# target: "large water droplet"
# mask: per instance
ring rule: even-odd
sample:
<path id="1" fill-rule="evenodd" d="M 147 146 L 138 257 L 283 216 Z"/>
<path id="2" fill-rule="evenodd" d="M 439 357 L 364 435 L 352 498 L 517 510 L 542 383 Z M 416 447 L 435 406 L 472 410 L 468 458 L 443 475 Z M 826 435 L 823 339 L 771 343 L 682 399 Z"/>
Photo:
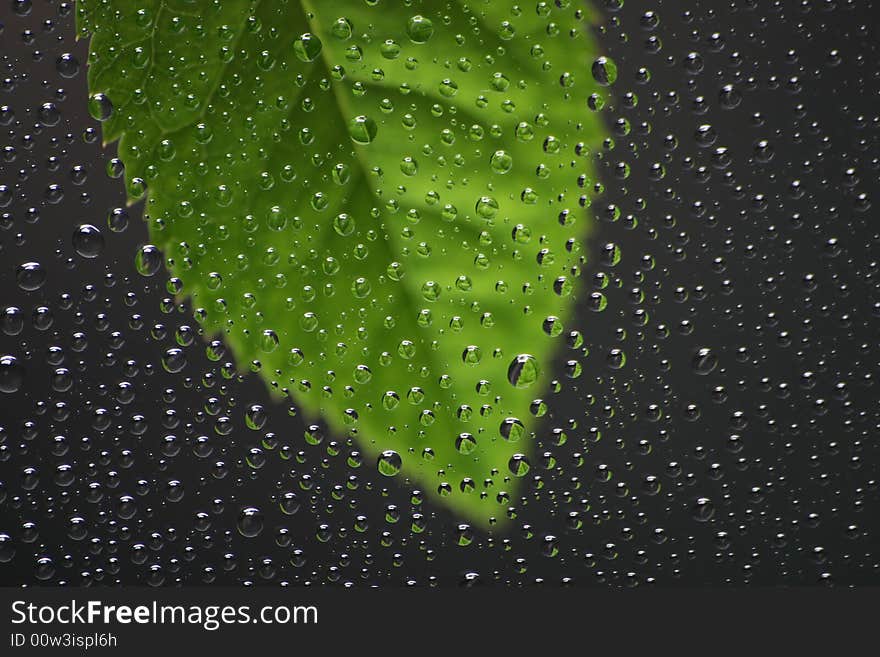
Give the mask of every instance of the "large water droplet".
<path id="1" fill-rule="evenodd" d="M 322 50 L 322 43 L 318 37 L 310 33 L 304 33 L 294 43 L 294 52 L 298 59 L 306 63 L 314 61 L 320 54 Z"/>
<path id="2" fill-rule="evenodd" d="M 538 362 L 533 355 L 525 354 L 520 354 L 513 359 L 508 368 L 508 380 L 510 384 L 517 388 L 526 388 L 534 384 L 537 380 L 540 374 L 540 370 Z"/>
<path id="3" fill-rule="evenodd" d="M 34 291 L 40 288 L 45 283 L 46 277 L 46 271 L 39 262 L 26 262 L 19 266 L 17 272 L 16 277 L 19 287 L 26 291 Z"/>
<path id="4" fill-rule="evenodd" d="M 257 507 L 248 507 L 243 509 L 239 515 L 237 522 L 237 527 L 240 534 L 247 538 L 255 538 L 262 532 L 264 525 L 264 518 L 262 513 Z"/>
<path id="5" fill-rule="evenodd" d="M 85 258 L 94 258 L 100 255 L 104 247 L 104 239 L 103 235 L 99 229 L 93 225 L 89 224 L 81 224 L 74 232 L 72 240 L 74 248 L 79 255 Z"/>
<path id="6" fill-rule="evenodd" d="M 597 83 L 603 86 L 610 86 L 616 81 L 618 73 L 616 64 L 613 60 L 605 56 L 601 56 L 594 60 L 591 69 L 593 77 Z"/>
<path id="7" fill-rule="evenodd" d="M 395 476 L 400 472 L 402 465 L 402 460 L 400 456 L 396 451 L 390 450 L 384 450 L 378 459 L 377 464 L 378 471 L 383 475 L 389 477 Z"/>
<path id="8" fill-rule="evenodd" d="M 10 355 L 5 355 L 0 358 L 0 392 L 7 393 L 15 393 L 20 389 L 24 379 L 24 369 L 18 362 L 16 358 Z"/>
<path id="9" fill-rule="evenodd" d="M 348 125 L 351 138 L 355 143 L 362 144 L 369 144 L 375 139 L 378 129 L 375 121 L 367 116 L 360 115 L 351 119 Z"/>
<path id="10" fill-rule="evenodd" d="M 420 15 L 417 15 L 410 18 L 407 25 L 407 34 L 414 43 L 422 44 L 428 41 L 433 34 L 434 30 L 433 24 L 431 20 Z"/>

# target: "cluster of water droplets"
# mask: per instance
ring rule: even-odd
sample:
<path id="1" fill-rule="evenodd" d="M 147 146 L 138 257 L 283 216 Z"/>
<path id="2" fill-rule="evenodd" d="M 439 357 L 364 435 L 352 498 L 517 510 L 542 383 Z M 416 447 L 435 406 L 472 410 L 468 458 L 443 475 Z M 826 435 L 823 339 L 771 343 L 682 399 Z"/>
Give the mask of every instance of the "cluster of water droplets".
<path id="1" fill-rule="evenodd" d="M 184 282 L 166 275 L 166 259 L 125 201 L 146 195 L 146 180 L 126 180 L 120 159 L 103 157 L 99 125 L 115 112 L 109 96 L 84 94 L 85 49 L 73 42 L 73 4 L 15 1 L 1 36 L 16 47 L 5 51 L 0 116 L 4 139 L 0 201 L 5 297 L 0 318 L 0 580 L 12 582 L 215 582 L 446 583 L 606 583 L 619 586 L 678 581 L 799 583 L 877 581 L 873 510 L 878 500 L 876 429 L 877 230 L 869 223 L 878 169 L 879 117 L 859 87 L 875 88 L 873 27 L 859 13 L 860 3 L 691 3 L 647 9 L 607 0 L 593 8 L 603 54 L 570 68 L 600 86 L 581 108 L 585 116 L 598 113 L 610 131 L 599 148 L 600 177 L 571 171 L 571 184 L 583 196 L 557 220 L 565 225 L 583 205 L 597 217 L 575 317 L 528 317 L 562 346 L 543 363 L 527 352 L 504 355 L 506 381 L 478 383 L 529 391 L 527 415 L 494 417 L 499 436 L 515 447 L 498 478 L 520 482 L 519 494 L 499 493 L 508 524 L 495 532 L 461 520 L 404 473 L 402 450 L 383 450 L 369 458 L 363 445 L 267 395 L 256 364 L 237 363 L 227 343 L 203 330 L 182 296 Z M 441 25 L 414 2 L 401 32 L 413 44 L 430 44 Z M 424 400 L 417 378 L 376 394 L 375 405 L 389 411 Z M 345 126 L 354 145 L 370 146 L 382 122 L 358 113 Z M 324 46 L 314 33 L 293 38 L 294 55 L 303 63 L 320 61 Z M 489 148 L 485 164 L 496 176 L 508 176 L 516 164 L 509 148 Z M 341 211 L 327 220 L 340 239 L 352 238 L 365 218 Z M 495 354 L 484 345 L 469 344 L 459 351 L 462 366 L 475 369 Z M 429 323 L 431 306 L 451 289 L 429 279 L 419 287 Z M 459 455 L 473 455 L 483 437 L 463 430 L 450 437 Z M 509 232 L 512 245 L 536 244 L 541 230 L 514 222 Z M 418 179 L 427 157 L 416 153 L 396 163 L 404 177 Z M 498 198 L 488 194 L 477 198 L 472 213 L 488 221 L 498 212 Z M 379 48 L 388 63 L 407 56 L 407 42 L 389 38 Z M 264 328 L 258 336 L 261 354 L 277 353 L 280 328 Z M 462 422 L 493 410 L 465 399 L 454 411 Z M 349 282 L 352 297 L 369 299 L 377 282 L 363 276 Z M 329 33 L 344 41 L 361 28 L 340 17 Z M 563 1 L 522 6 L 522 11 L 578 10 Z M 452 71 L 437 91 L 446 99 L 460 93 Z M 362 364 L 352 374 L 357 385 L 369 385 L 375 373 Z M 389 345 L 389 357 L 407 359 L 415 343 Z M 281 231 L 296 219 L 272 214 L 269 227 Z M 571 278 L 559 277 L 553 294 L 571 295 Z M 204 287 L 222 291 L 224 276 L 212 271 Z M 462 479 L 455 488 L 481 490 L 485 482 Z M 308 356 L 293 348 L 286 357 L 293 368 Z M 456 295 L 475 283 L 465 276 L 453 283 Z M 417 458 L 432 462 L 432 445 L 419 446 Z M 536 128 L 526 122 L 515 135 L 527 141 Z M 499 75 L 490 85 L 501 90 L 516 82 Z M 386 276 L 402 278 L 406 268 L 395 261 Z M 333 174 L 341 181 L 353 174 L 342 165 Z M 550 139 L 541 146 L 548 154 L 561 146 Z M 434 422 L 428 408 L 418 422 Z M 534 387 L 547 374 L 548 390 Z"/>

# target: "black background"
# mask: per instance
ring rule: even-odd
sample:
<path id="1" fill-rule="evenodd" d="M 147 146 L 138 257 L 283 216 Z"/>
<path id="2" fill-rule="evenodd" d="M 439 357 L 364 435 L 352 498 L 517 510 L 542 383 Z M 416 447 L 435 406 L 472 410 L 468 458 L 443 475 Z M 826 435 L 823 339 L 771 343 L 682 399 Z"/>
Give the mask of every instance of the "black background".
<path id="1" fill-rule="evenodd" d="M 344 442 L 336 458 L 302 440 L 306 422 L 272 401 L 256 375 L 226 380 L 198 338 L 186 351 L 189 364 L 182 374 L 166 374 L 160 360 L 180 326 L 197 327 L 186 308 L 165 303 L 164 277 L 142 278 L 134 270 L 134 252 L 148 237 L 136 205 L 124 232 L 107 229 L 107 211 L 125 205 L 122 184 L 103 171 L 114 148 L 101 149 L 99 125 L 86 113 L 85 42 L 75 42 L 72 3 L 3 1 L 1 104 L 15 113 L 2 128 L 0 263 L 2 306 L 20 308 L 25 326 L 15 335 L 0 333 L 0 352 L 17 357 L 25 376 L 20 392 L 0 395 L 0 535 L 0 584 L 256 583 L 421 585 L 571 583 L 575 585 L 878 584 L 878 553 L 878 288 L 876 198 L 880 168 L 877 9 L 871 1 L 734 2 L 604 2 L 600 40 L 620 71 L 606 115 L 615 141 L 599 154 L 605 191 L 592 202 L 598 218 L 578 321 L 589 351 L 581 378 L 567 380 L 559 356 L 561 392 L 547 396 L 551 411 L 540 432 L 537 453 L 552 452 L 559 464 L 531 484 L 507 528 L 459 546 L 458 520 L 426 500 L 421 506 L 430 523 L 423 535 L 410 532 L 411 486 L 383 481 L 372 468 L 348 469 Z M 101 227 L 106 244 L 100 258 L 85 259 L 75 253 L 71 234 L 81 222 Z M 16 285 L 17 267 L 28 260 L 43 264 L 48 280 L 37 292 Z M 245 538 L 236 527 L 243 507 L 259 507 L 265 522 L 259 537 Z M 280 443 L 256 472 L 244 460 L 267 431 Z M 243 413 L 251 402 L 266 405 L 272 417 L 260 433 L 244 428 Z M 592 312 L 589 296 L 600 272 L 608 279 L 606 310 Z M 65 393 L 52 390 L 52 374 L 58 366 L 71 370 L 75 384 Z M 81 63 L 76 77 L 61 78 L 55 60 L 69 52 Z M 294 490 L 302 506 L 294 516 L 280 513 L 277 497 Z M 62 114 L 56 126 L 40 125 L 39 109 L 53 101 Z M 704 347 L 718 365 L 703 375 L 693 358 Z M 131 382 L 136 396 L 128 405 L 117 402 L 117 383 Z M 212 456 L 193 456 L 195 438 L 211 435 Z M 740 105 L 725 110 L 721 92 L 730 83 L 741 97 Z M 332 493 L 354 473 L 360 485 L 337 502 Z M 628 355 L 623 369 L 609 368 L 608 352 L 618 347 Z M 602 257 L 608 243 L 619 245 L 623 258 L 612 267 Z M 213 434 L 217 417 L 231 418 L 232 434 Z M 96 430 L 96 409 L 110 411 L 110 428 Z M 552 447 L 553 428 L 566 429 L 567 445 Z M 137 513 L 128 519 L 120 497 L 133 496 Z M 401 512 L 398 524 L 384 521 L 389 503 Z M 39 307 L 48 307 L 52 325 L 33 319 Z M 210 397 L 221 400 L 216 418 L 204 411 Z M 64 362 L 50 365 L 50 348 L 60 347 Z M 284 460 L 277 455 L 283 445 L 303 457 Z M 89 485 L 100 484 L 102 499 L 89 502 Z M 651 495 L 650 476 L 658 479 L 661 492 Z M 701 67 L 687 61 L 690 52 L 700 53 Z M 218 480 L 216 461 L 229 472 Z M 361 514 L 367 530 L 354 529 Z M 205 372 L 217 383 L 204 387 Z"/>

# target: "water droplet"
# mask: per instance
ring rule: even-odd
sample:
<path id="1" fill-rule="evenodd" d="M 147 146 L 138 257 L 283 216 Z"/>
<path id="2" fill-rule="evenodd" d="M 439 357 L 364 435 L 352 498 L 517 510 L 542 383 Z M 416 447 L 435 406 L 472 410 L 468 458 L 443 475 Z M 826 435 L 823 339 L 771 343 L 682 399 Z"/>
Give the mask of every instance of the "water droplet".
<path id="1" fill-rule="evenodd" d="M 380 52 L 383 58 L 391 60 L 398 58 L 401 52 L 401 48 L 399 44 L 392 39 L 387 39 L 380 44 Z"/>
<path id="2" fill-rule="evenodd" d="M 371 143 L 376 137 L 378 130 L 376 122 L 372 119 L 363 115 L 353 117 L 349 123 L 349 133 L 353 142 L 364 145 Z"/>
<path id="3" fill-rule="evenodd" d="M 39 114 L 39 118 L 42 125 L 50 127 L 57 125 L 60 120 L 61 115 L 55 103 L 47 102 L 40 107 Z"/>
<path id="4" fill-rule="evenodd" d="M 128 211 L 124 208 L 115 208 L 108 214 L 107 224 L 111 231 L 118 233 L 123 232 L 127 229 L 129 217 Z"/>
<path id="5" fill-rule="evenodd" d="M 93 225 L 89 224 L 82 224 L 74 231 L 72 240 L 75 251 L 81 256 L 85 258 L 94 258 L 99 256 L 103 250 L 104 246 L 104 239 L 103 235 L 99 229 Z"/>
<path id="6" fill-rule="evenodd" d="M 700 497 L 695 502 L 692 510 L 692 514 L 695 520 L 699 522 L 708 522 L 714 516 L 715 510 L 714 506 L 710 499 L 705 497 Z"/>
<path id="7" fill-rule="evenodd" d="M 353 281 L 351 289 L 354 296 L 359 299 L 363 299 L 369 296 L 372 290 L 372 287 L 368 279 L 362 277 L 358 277 Z"/>
<path id="8" fill-rule="evenodd" d="M 17 335 L 23 330 L 24 322 L 23 314 L 20 308 L 13 306 L 6 307 L 0 315 L 0 329 L 2 329 L 3 333 L 9 336 L 13 336 Z"/>
<path id="9" fill-rule="evenodd" d="M 520 354 L 513 359 L 509 365 L 507 374 L 509 383 L 517 388 L 527 388 L 534 384 L 537 380 L 540 374 L 540 370 L 538 362 L 533 355 L 525 354 Z"/>
<path id="10" fill-rule="evenodd" d="M 24 381 L 24 369 L 18 362 L 16 358 L 10 355 L 5 355 L 0 358 L 0 392 L 10 394 L 19 391 Z"/>
<path id="11" fill-rule="evenodd" d="M 455 445 L 458 452 L 465 455 L 471 454 L 477 448 L 477 442 L 474 436 L 469 433 L 462 433 L 456 438 Z"/>
<path id="12" fill-rule="evenodd" d="M 594 60 L 591 69 L 593 77 L 597 83 L 603 86 L 609 86 L 614 84 L 617 78 L 618 72 L 615 62 L 611 59 L 605 56 L 601 56 Z"/>
<path id="13" fill-rule="evenodd" d="M 496 199 L 490 196 L 482 196 L 477 202 L 475 206 L 476 211 L 482 218 L 489 219 L 494 218 L 499 209 L 499 205 Z"/>
<path id="14" fill-rule="evenodd" d="M 67 78 L 75 77 L 78 73 L 80 66 L 78 59 L 73 55 L 69 53 L 63 53 L 56 59 L 56 70 L 62 77 Z"/>
<path id="15" fill-rule="evenodd" d="M 95 119 L 102 122 L 107 121 L 111 116 L 113 112 L 113 107 L 109 98 L 102 93 L 95 93 L 90 96 L 88 103 L 88 110 L 91 116 Z"/>
<path id="16" fill-rule="evenodd" d="M 390 450 L 383 451 L 378 459 L 377 464 L 378 471 L 383 475 L 389 477 L 395 476 L 400 472 L 402 465 L 402 460 L 400 456 L 396 451 Z"/>
<path id="17" fill-rule="evenodd" d="M 177 373 L 184 369 L 187 363 L 186 355 L 183 349 L 177 348 L 169 348 L 164 354 L 162 358 L 162 364 L 165 370 L 171 373 Z"/>
<path id="18" fill-rule="evenodd" d="M 264 517 L 261 511 L 255 507 L 246 507 L 240 513 L 237 522 L 237 527 L 240 534 L 247 538 L 255 538 L 262 532 L 264 525 Z"/>
<path id="19" fill-rule="evenodd" d="M 716 355 L 708 348 L 704 347 L 699 349 L 692 359 L 692 367 L 695 372 L 700 375 L 707 375 L 713 371 L 717 366 L 718 361 Z"/>
<path id="20" fill-rule="evenodd" d="M 34 291 L 40 289 L 45 282 L 47 274 L 45 270 L 39 262 L 25 262 L 17 268 L 16 279 L 19 286 L 22 290 L 29 291 Z"/>
<path id="21" fill-rule="evenodd" d="M 333 227 L 337 234 L 344 237 L 349 236 L 355 231 L 356 225 L 355 220 L 348 213 L 340 213 L 334 218 Z"/>
<path id="22" fill-rule="evenodd" d="M 140 248 L 136 256 L 136 269 L 141 275 L 147 277 L 155 275 L 159 270 L 162 264 L 163 259 L 162 254 L 156 246 L 148 244 Z"/>
<path id="23" fill-rule="evenodd" d="M 505 150 L 498 150 L 490 157 L 490 165 L 495 172 L 501 174 L 506 174 L 512 169 L 513 163 L 512 157 Z"/>
<path id="24" fill-rule="evenodd" d="M 10 563 L 16 554 L 15 546 L 11 537 L 5 533 L 0 533 L 0 563 Z"/>
<path id="25" fill-rule="evenodd" d="M 410 156 L 408 156 L 403 158 L 400 165 L 400 169 L 402 173 L 407 176 L 415 176 L 418 172 L 418 164 L 416 160 Z"/>
<path id="26" fill-rule="evenodd" d="M 340 40 L 346 40 L 351 37 L 353 30 L 352 24 L 348 18 L 344 17 L 340 17 L 335 21 L 331 27 L 331 32 L 334 37 Z"/>
<path id="27" fill-rule="evenodd" d="M 462 354 L 462 361 L 466 364 L 472 366 L 478 365 L 482 359 L 482 351 L 479 346 L 471 345 L 466 347 Z"/>
<path id="28" fill-rule="evenodd" d="M 508 460 L 508 468 L 511 474 L 512 474 L 516 477 L 523 477 L 530 471 L 530 463 L 524 454 L 515 454 Z"/>
<path id="29" fill-rule="evenodd" d="M 450 98 L 454 96 L 458 93 L 458 84 L 454 81 L 450 79 L 445 79 L 440 82 L 439 88 L 439 92 L 445 97 Z"/>
<path id="30" fill-rule="evenodd" d="M 314 61 L 320 54 L 322 50 L 322 43 L 318 37 L 310 33 L 305 33 L 295 40 L 294 45 L 294 53 L 299 60 L 306 63 Z"/>
<path id="31" fill-rule="evenodd" d="M 613 369 L 619 369 L 623 368 L 626 362 L 626 356 L 623 350 L 618 348 L 614 348 L 609 351 L 607 358 L 608 366 Z"/>
<path id="32" fill-rule="evenodd" d="M 500 429 L 501 436 L 511 442 L 515 442 L 522 438 L 525 433 L 525 428 L 523 422 L 514 417 L 508 417 L 501 422 Z"/>
<path id="33" fill-rule="evenodd" d="M 407 34 L 414 43 L 421 44 L 425 43 L 430 39 L 433 34 L 434 30 L 433 24 L 431 20 L 420 15 L 417 15 L 410 18 L 407 24 Z"/>
<path id="34" fill-rule="evenodd" d="M 429 301 L 435 301 L 441 296 L 441 287 L 436 281 L 428 281 L 423 284 L 421 291 L 424 298 Z"/>
<path id="35" fill-rule="evenodd" d="M 279 338 L 276 332 L 271 329 L 264 329 L 261 334 L 260 341 L 260 348 L 263 353 L 271 353 L 279 346 Z"/>

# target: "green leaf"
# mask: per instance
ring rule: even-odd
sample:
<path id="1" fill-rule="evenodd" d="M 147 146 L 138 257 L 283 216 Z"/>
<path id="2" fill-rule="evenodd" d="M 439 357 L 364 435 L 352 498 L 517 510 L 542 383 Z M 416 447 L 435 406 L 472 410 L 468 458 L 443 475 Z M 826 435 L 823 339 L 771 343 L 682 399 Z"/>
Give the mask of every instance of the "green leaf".
<path id="1" fill-rule="evenodd" d="M 439 496 L 457 515 L 481 524 L 503 519 L 529 466 L 542 396 L 549 391 L 554 353 L 564 347 L 589 226 L 587 189 L 593 184 L 588 152 L 602 137 L 602 128 L 586 102 L 598 88 L 589 71 L 596 54 L 589 32 L 589 14 L 579 2 L 333 0 L 81 0 L 76 4 L 80 34 L 91 34 L 89 79 L 92 113 L 103 120 L 104 141 L 118 140 L 131 201 L 144 194 L 151 238 L 208 334 L 221 334 L 243 369 L 258 370 L 272 388 L 291 397 L 310 418 L 322 417 L 336 434 L 353 436 L 367 466 Z M 143 273 L 155 272 L 148 249 L 139 262 Z"/>

